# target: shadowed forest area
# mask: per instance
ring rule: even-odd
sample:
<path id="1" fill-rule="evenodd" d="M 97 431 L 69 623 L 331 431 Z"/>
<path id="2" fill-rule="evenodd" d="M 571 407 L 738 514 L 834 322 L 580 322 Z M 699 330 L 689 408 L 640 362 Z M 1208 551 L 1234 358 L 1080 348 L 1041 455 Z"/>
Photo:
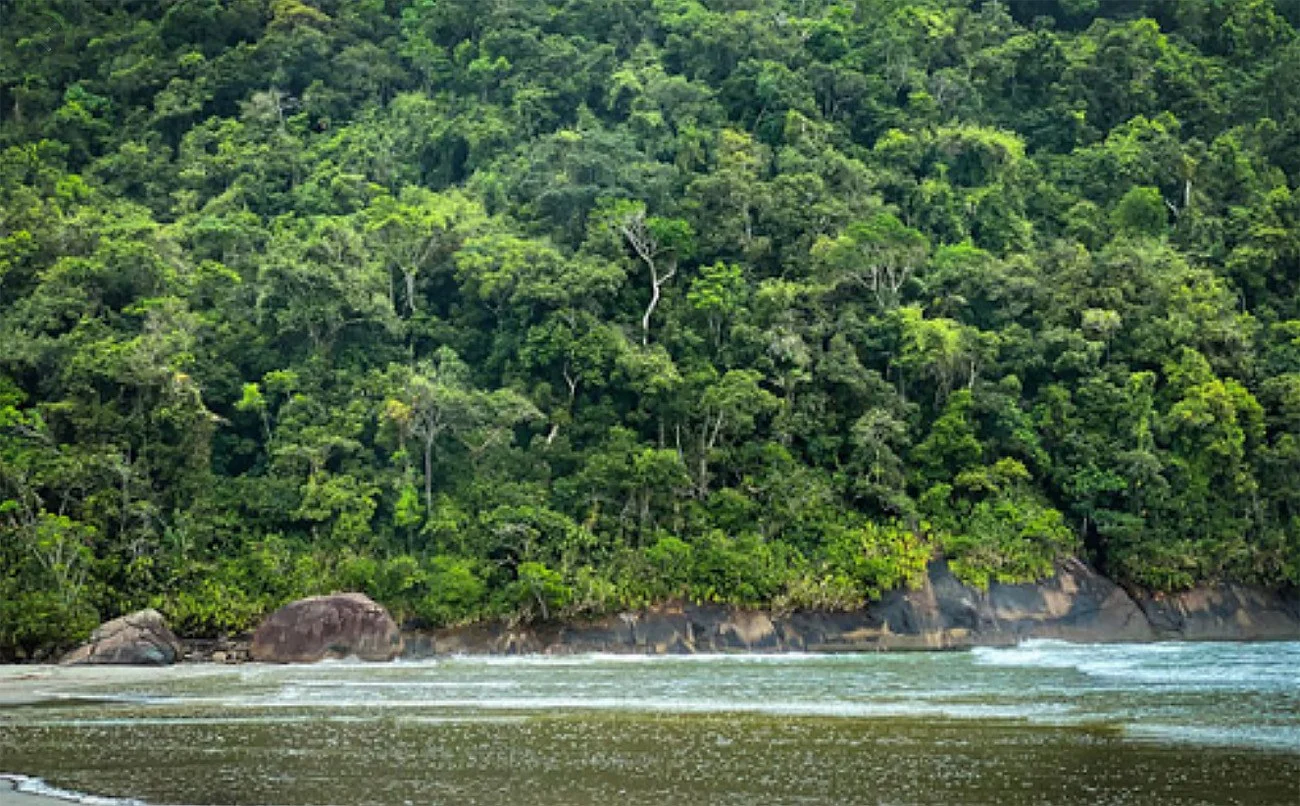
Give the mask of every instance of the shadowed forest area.
<path id="1" fill-rule="evenodd" d="M 498 616 L 528 620 L 593 615 L 675 598 L 781 608 L 850 609 L 912 581 L 940 554 L 971 584 L 1042 579 L 1062 556 L 1083 556 L 1121 584 L 1167 592 L 1222 578 L 1280 587 L 1300 584 L 1300 3 L 1250 0 L 0 0 L 0 658 L 32 658 L 80 639 L 103 618 L 151 605 L 191 637 L 240 631 L 289 598 L 341 589 L 364 590 L 409 624 L 442 625 Z"/>

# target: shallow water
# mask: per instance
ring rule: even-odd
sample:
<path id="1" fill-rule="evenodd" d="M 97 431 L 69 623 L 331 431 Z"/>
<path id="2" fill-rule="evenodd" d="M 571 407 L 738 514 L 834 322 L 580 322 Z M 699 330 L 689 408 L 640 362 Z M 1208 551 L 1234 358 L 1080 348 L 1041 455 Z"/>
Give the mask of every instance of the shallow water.
<path id="1" fill-rule="evenodd" d="M 528 804 L 549 805 L 678 804 L 1300 804 L 1300 644 L 1180 644 L 1093 646 L 1032 641 L 1019 647 L 958 653 L 536 658 L 470 658 L 381 665 L 330 663 L 307 667 L 185 666 L 162 670 L 43 669 L 31 680 L 32 668 L 0 668 L 0 743 L 0 771 L 40 776 L 49 786 L 164 804 Z"/>

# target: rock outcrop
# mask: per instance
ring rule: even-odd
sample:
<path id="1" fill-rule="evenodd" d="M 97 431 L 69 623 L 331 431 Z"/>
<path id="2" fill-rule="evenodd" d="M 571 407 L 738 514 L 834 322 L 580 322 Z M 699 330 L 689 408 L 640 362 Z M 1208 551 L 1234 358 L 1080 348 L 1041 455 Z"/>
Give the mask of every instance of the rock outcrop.
<path id="1" fill-rule="evenodd" d="M 237 664 L 249 661 L 249 643 L 251 636 L 242 635 L 234 637 L 224 636 L 215 639 L 193 638 L 182 639 L 182 644 L 185 648 L 185 660 L 189 662 L 227 664 Z"/>
<path id="2" fill-rule="evenodd" d="M 672 604 L 586 622 L 514 627 L 504 624 L 484 624 L 407 635 L 408 655 L 613 652 L 665 653 L 764 651 L 845 651 L 951 649 L 1014 644 L 1027 639 L 1053 639 L 1080 642 L 1138 642 L 1169 639 L 1204 640 L 1300 639 L 1300 601 L 1242 586 L 1224 585 L 1167 597 L 1133 596 L 1083 563 L 1073 559 L 1060 564 L 1054 577 L 1042 583 L 1018 585 L 993 584 L 984 592 L 961 583 L 942 560 L 932 564 L 922 585 L 915 590 L 895 591 L 862 611 L 769 613 L 711 605 Z"/>
<path id="3" fill-rule="evenodd" d="M 1230 583 L 1208 587 L 1199 587 L 1183 593 L 1158 596 L 1140 593 L 1135 597 L 1157 637 L 1164 639 L 1199 640 L 1275 640 L 1300 638 L 1300 600 L 1275 591 L 1268 591 Z"/>
<path id="4" fill-rule="evenodd" d="M 1125 591 L 1078 560 L 1062 562 L 1053 578 L 1040 583 L 1011 585 L 994 583 L 984 592 L 959 582 L 943 560 L 932 564 L 924 584 L 917 590 L 893 592 L 867 609 L 867 631 L 842 632 L 826 628 L 817 614 L 794 614 L 788 618 L 793 622 L 810 621 L 803 632 L 817 638 L 816 648 L 862 648 L 907 649 L 946 649 L 985 645 L 1012 644 L 1031 638 L 1094 642 L 1146 641 L 1155 637 L 1140 608 Z"/>
<path id="5" fill-rule="evenodd" d="M 307 598 L 287 604 L 267 617 L 254 634 L 248 651 L 252 660 L 273 663 L 309 663 L 331 658 L 355 657 L 367 661 L 389 661 L 399 656 L 404 648 L 401 633 L 386 609 L 362 594 L 347 593 Z"/>
<path id="6" fill-rule="evenodd" d="M 87 642 L 65 656 L 60 662 L 64 665 L 170 665 L 183 657 L 182 645 L 168 627 L 162 615 L 152 608 L 126 615 L 103 624 L 94 631 Z"/>

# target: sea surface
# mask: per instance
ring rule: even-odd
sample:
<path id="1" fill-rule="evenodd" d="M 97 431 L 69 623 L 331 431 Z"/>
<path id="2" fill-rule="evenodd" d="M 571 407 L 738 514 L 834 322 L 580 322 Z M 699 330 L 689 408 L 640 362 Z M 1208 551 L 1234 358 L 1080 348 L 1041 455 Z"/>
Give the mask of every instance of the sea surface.
<path id="1" fill-rule="evenodd" d="M 829 655 L 600 656 L 496 658 L 472 657 L 373 665 L 345 662 L 292 667 L 187 665 L 162 669 L 0 667 L 0 773 L 20 775 L 23 789 L 94 795 L 93 803 L 206 804 L 432 804 L 572 806 L 762 804 L 1271 804 L 1300 806 L 1300 643 L 1083 645 L 1036 641 L 1012 648 L 966 652 Z"/>

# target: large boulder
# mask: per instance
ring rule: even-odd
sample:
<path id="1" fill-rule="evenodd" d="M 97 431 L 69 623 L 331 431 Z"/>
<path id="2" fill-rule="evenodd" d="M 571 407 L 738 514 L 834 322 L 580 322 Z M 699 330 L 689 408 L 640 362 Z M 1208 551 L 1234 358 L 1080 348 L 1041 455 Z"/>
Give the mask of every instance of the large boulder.
<path id="1" fill-rule="evenodd" d="M 331 658 L 355 657 L 367 661 L 389 661 L 399 656 L 403 648 L 403 640 L 397 625 L 385 609 L 363 594 L 347 593 L 307 598 L 287 604 L 267 617 L 254 634 L 249 652 L 252 660 L 273 663 L 309 663 Z"/>
<path id="2" fill-rule="evenodd" d="M 104 623 L 91 634 L 89 641 L 66 655 L 60 662 L 64 665 L 88 665 L 105 664 L 128 665 L 170 665 L 183 657 L 183 648 L 158 611 L 148 608 Z"/>

